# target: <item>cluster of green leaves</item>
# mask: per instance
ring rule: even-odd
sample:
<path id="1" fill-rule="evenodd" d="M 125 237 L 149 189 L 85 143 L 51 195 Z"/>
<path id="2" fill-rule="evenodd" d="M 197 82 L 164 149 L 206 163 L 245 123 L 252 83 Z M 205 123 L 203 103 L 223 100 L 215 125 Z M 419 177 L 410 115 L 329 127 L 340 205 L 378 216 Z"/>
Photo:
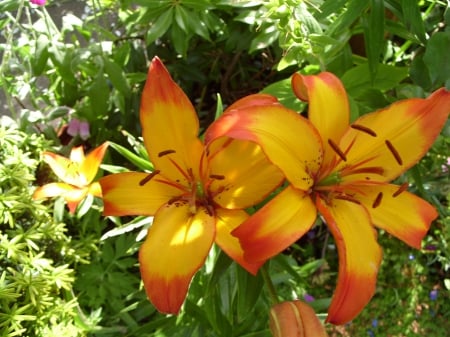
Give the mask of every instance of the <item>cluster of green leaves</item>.
<path id="1" fill-rule="evenodd" d="M 2 119 L 0 126 L 0 336 L 58 336 L 62 335 L 79 336 L 80 328 L 73 322 L 77 314 L 77 300 L 73 293 L 74 271 L 69 265 L 71 258 L 64 253 L 73 249 L 65 223 L 55 221 L 48 208 L 31 200 L 32 185 L 35 179 L 35 171 L 40 161 L 40 152 L 49 144 L 44 138 L 21 132 L 13 122 Z"/>
<path id="2" fill-rule="evenodd" d="M 0 4 L 0 80 L 9 110 L 25 133 L 10 125 L 0 127 L 0 268 L 0 332 L 5 336 L 25 335 L 36 336 L 68 335 L 73 336 L 269 336 L 267 316 L 270 305 L 268 290 L 263 286 L 263 274 L 253 277 L 243 271 L 215 247 L 204 266 L 194 277 L 183 312 L 177 317 L 160 315 L 148 302 L 140 282 L 136 253 L 151 218 L 102 218 L 97 204 L 88 199 L 74 216 L 69 216 L 62 200 L 40 204 L 30 201 L 35 169 L 39 166 L 38 152 L 50 145 L 41 138 L 32 135 L 38 131 L 54 144 L 53 152 L 81 143 L 78 137 L 68 140 L 63 128 L 74 118 L 88 121 L 92 134 L 84 145 L 92 148 L 107 140 L 112 140 L 105 171 L 118 172 L 134 167 L 144 171 L 153 169 L 141 141 L 138 115 L 140 95 L 150 59 L 158 54 L 194 103 L 204 128 L 214 119 L 218 92 L 226 105 L 245 95 L 260 91 L 274 94 L 287 106 L 303 112 L 305 106 L 294 97 L 290 85 L 290 76 L 295 70 L 307 74 L 325 70 L 335 73 L 342 79 L 350 98 L 353 119 L 402 98 L 421 97 L 440 86 L 449 86 L 450 13 L 444 0 L 252 0 L 129 0 L 49 1 L 46 7 L 33 6 L 26 0 L 2 0 Z M 374 301 L 350 326 L 332 331 L 340 334 L 413 336 L 419 324 L 422 333 L 445 333 L 445 329 L 433 330 L 433 321 L 446 322 L 449 318 L 444 309 L 449 296 L 450 280 L 444 276 L 450 269 L 450 218 L 448 181 L 450 136 L 448 125 L 428 156 L 401 179 L 439 208 L 440 218 L 425 241 L 425 254 L 420 256 L 385 234 L 381 235 L 385 256 Z M 334 286 L 338 263 L 333 242 L 325 227 L 320 225 L 264 268 L 283 300 L 312 294 L 317 299 L 311 303 L 318 312 L 325 312 Z M 417 315 L 417 307 L 433 310 L 433 315 Z M 439 289 L 438 301 L 428 298 L 430 289 Z M 39 168 L 38 175 L 47 179 L 57 179 Z M 67 7 L 73 11 L 60 16 L 60 10 Z M 371 324 L 374 318 L 379 319 L 378 329 Z M 408 254 L 415 254 L 415 260 L 407 260 Z"/>

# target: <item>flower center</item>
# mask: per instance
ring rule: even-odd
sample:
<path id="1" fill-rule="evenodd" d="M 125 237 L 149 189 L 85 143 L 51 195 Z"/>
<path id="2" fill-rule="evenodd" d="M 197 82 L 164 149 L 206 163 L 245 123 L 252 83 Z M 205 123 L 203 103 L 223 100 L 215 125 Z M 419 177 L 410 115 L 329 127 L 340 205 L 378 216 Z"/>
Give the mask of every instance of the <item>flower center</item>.
<path id="1" fill-rule="evenodd" d="M 159 170 L 156 170 L 150 173 L 143 179 L 139 182 L 139 186 L 143 186 L 153 179 L 159 183 L 166 184 L 176 188 L 181 192 L 178 195 L 174 196 L 168 200 L 167 204 L 170 205 L 174 204 L 176 205 L 187 204 L 189 211 L 192 215 L 196 214 L 201 207 L 211 216 L 215 216 L 213 197 L 209 190 L 209 186 L 213 180 L 221 180 L 225 178 L 224 176 L 215 174 L 209 175 L 209 179 L 205 183 L 195 177 L 194 173 L 192 168 L 184 169 L 172 158 L 168 158 L 169 162 L 173 164 L 175 168 L 179 171 L 184 178 L 185 183 L 183 183 L 178 180 L 175 181 L 167 179 L 164 177 L 156 177 L 163 173 Z M 177 152 L 174 150 L 169 149 L 158 153 L 158 157 L 169 155 Z"/>

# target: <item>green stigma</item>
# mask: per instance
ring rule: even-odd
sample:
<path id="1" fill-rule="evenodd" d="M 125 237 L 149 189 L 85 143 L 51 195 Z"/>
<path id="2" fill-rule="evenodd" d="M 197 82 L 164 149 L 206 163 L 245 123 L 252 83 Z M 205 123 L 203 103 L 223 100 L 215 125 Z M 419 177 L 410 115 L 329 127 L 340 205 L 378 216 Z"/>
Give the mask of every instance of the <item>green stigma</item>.
<path id="1" fill-rule="evenodd" d="M 341 176 L 339 172 L 334 172 L 320 181 L 316 186 L 330 186 L 339 184 L 342 181 Z"/>

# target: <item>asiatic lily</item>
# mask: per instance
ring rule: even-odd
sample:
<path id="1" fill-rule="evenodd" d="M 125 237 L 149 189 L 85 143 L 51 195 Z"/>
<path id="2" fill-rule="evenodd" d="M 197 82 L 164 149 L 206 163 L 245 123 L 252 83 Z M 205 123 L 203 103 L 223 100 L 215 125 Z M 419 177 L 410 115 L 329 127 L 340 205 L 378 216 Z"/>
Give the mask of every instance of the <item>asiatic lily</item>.
<path id="1" fill-rule="evenodd" d="M 443 88 L 438 90 L 426 99 L 408 99 L 397 102 L 386 108 L 362 116 L 349 125 L 349 105 L 347 95 L 341 81 L 330 73 L 325 72 L 314 76 L 294 75 L 292 79 L 293 90 L 299 98 L 309 103 L 308 120 L 295 112 L 275 103 L 270 107 L 248 107 L 227 112 L 209 128 L 206 139 L 224 135 L 237 139 L 254 141 L 262 147 L 269 159 L 283 171 L 291 184 L 232 233 L 238 238 L 245 252 L 244 256 L 248 262 L 262 262 L 281 252 L 297 240 L 311 228 L 318 214 L 322 217 L 335 239 L 339 256 L 339 269 L 337 285 L 328 312 L 327 322 L 342 324 L 355 318 L 374 294 L 377 274 L 383 256 L 373 226 L 384 230 L 413 247 L 420 249 L 422 240 L 438 212 L 427 202 L 406 191 L 407 184 L 399 186 L 389 183 L 415 164 L 425 154 L 439 134 L 450 113 L 450 92 Z"/>
<path id="2" fill-rule="evenodd" d="M 74 214 L 80 202 L 89 194 L 94 196 L 101 197 L 102 195 L 100 186 L 98 182 L 93 182 L 108 146 L 107 141 L 93 150 L 86 157 L 82 146 L 72 148 L 69 158 L 47 151 L 43 152 L 43 160 L 48 164 L 55 174 L 62 182 L 57 182 L 51 183 L 38 187 L 33 194 L 33 199 L 38 199 L 62 196 L 65 200 L 69 208 L 70 213 Z"/>
<path id="3" fill-rule="evenodd" d="M 249 217 L 245 209 L 262 200 L 284 180 L 282 173 L 268 161 L 260 147 L 253 143 L 235 140 L 224 137 L 212 141 L 206 146 L 199 138 L 199 121 L 193 105 L 183 91 L 173 80 L 161 61 L 155 57 L 151 63 L 141 99 L 140 115 L 144 144 L 154 168 L 154 172 L 126 172 L 103 177 L 100 181 L 103 193 L 104 214 L 117 216 L 132 215 L 155 216 L 139 252 L 140 270 L 146 292 L 150 300 L 161 313 L 178 313 L 185 299 L 192 277 L 203 264 L 214 241 L 227 254 L 248 271 L 255 273 L 260 265 L 246 262 L 237 238 L 231 236 L 231 231 Z M 237 101 L 233 106 L 260 105 L 266 104 L 264 99 L 246 100 Z"/>
<path id="4" fill-rule="evenodd" d="M 270 310 L 270 316 L 269 325 L 273 337 L 326 337 L 328 336 L 324 327 L 318 318 L 313 308 L 304 302 L 299 300 L 287 301 L 274 305 Z"/>

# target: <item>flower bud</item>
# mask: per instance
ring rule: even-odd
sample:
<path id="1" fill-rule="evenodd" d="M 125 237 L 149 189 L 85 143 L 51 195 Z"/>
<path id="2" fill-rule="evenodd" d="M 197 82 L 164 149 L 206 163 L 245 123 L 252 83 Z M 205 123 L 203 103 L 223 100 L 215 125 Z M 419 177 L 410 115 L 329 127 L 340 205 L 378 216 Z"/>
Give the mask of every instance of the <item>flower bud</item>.
<path id="1" fill-rule="evenodd" d="M 270 311 L 270 320 L 269 324 L 273 337 L 326 337 L 328 336 L 323 325 L 321 323 L 317 317 L 315 311 L 308 305 L 304 302 L 298 300 L 296 301 L 288 301 L 280 303 L 272 307 Z"/>

